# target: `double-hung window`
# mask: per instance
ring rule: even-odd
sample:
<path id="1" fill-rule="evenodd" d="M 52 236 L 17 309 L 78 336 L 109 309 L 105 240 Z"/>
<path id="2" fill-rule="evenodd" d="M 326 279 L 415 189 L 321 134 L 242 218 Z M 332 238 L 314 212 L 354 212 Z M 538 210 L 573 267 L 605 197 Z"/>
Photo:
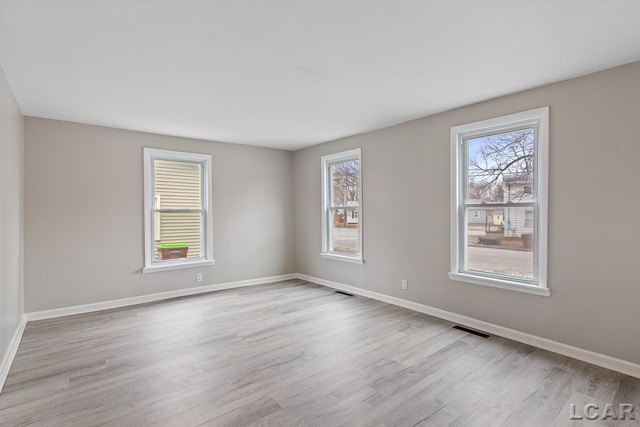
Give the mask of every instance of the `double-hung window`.
<path id="1" fill-rule="evenodd" d="M 448 277 L 455 280 L 548 296 L 547 275 L 548 107 L 533 110 L 451 128 L 451 270 Z"/>
<path id="2" fill-rule="evenodd" d="M 361 264 L 363 263 L 362 250 L 362 222 L 361 153 L 360 148 L 321 157 L 322 173 L 322 257 Z"/>
<path id="3" fill-rule="evenodd" d="M 206 155 L 144 148 L 144 214 L 145 236 L 145 264 L 142 272 L 150 272 L 202 266 L 214 264 L 212 235 L 211 194 L 211 155 Z"/>

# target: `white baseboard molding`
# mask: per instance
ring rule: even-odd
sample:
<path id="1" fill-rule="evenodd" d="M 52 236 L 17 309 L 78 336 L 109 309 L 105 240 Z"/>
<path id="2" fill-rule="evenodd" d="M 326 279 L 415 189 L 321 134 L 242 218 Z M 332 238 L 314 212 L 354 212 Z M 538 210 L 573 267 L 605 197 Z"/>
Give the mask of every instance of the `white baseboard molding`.
<path id="1" fill-rule="evenodd" d="M 22 315 L 20 321 L 15 330 L 11 340 L 8 347 L 3 356 L 2 361 L 0 365 L 0 394 L 8 375 L 19 346 L 26 324 L 26 320 L 24 315 Z"/>
<path id="2" fill-rule="evenodd" d="M 168 299 L 242 287 L 259 285 L 294 279 L 298 278 L 295 273 L 224 283 L 176 290 L 133 297 L 89 304 L 61 308 L 35 312 L 25 313 L 26 322 L 32 321 L 49 319 L 73 315 L 106 310 L 164 300 Z"/>
<path id="3" fill-rule="evenodd" d="M 576 359 L 635 377 L 640 379 L 640 364 L 635 363 L 569 345 L 476 319 L 433 307 L 348 285 L 298 273 L 297 278 L 310 282 L 395 305 L 436 317 L 516 341 Z"/>
<path id="4" fill-rule="evenodd" d="M 0 392 L 8 373 L 19 344 L 26 322 L 47 319 L 124 307 L 168 299 L 211 292 L 221 290 L 272 283 L 285 280 L 298 279 L 359 295 L 416 311 L 516 341 L 619 372 L 635 377 L 640 379 L 640 364 L 627 361 L 544 338 L 433 307 L 399 298 L 340 283 L 298 273 L 288 274 L 177 290 L 116 300 L 36 312 L 26 313 L 16 331 L 0 366 Z"/>

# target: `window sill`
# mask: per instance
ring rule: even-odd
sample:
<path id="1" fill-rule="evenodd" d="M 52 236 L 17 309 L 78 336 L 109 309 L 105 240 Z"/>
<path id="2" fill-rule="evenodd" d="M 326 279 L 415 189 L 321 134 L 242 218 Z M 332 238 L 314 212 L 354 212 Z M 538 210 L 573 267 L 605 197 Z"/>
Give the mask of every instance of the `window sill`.
<path id="1" fill-rule="evenodd" d="M 323 252 L 319 254 L 322 258 L 336 260 L 350 263 L 359 264 L 361 265 L 364 264 L 364 260 L 362 258 L 345 255 L 341 255 L 336 253 Z"/>
<path id="2" fill-rule="evenodd" d="M 143 268 L 142 271 L 143 274 L 148 273 L 152 273 L 156 272 L 192 268 L 206 266 L 210 266 L 215 265 L 215 260 L 195 260 L 197 261 L 179 262 L 170 262 L 153 265 Z"/>
<path id="3" fill-rule="evenodd" d="M 454 273 L 450 272 L 448 277 L 452 280 L 486 286 L 515 291 L 548 297 L 550 296 L 550 290 L 545 287 L 535 285 L 531 285 L 513 281 L 490 278 L 476 275 L 461 273 Z"/>

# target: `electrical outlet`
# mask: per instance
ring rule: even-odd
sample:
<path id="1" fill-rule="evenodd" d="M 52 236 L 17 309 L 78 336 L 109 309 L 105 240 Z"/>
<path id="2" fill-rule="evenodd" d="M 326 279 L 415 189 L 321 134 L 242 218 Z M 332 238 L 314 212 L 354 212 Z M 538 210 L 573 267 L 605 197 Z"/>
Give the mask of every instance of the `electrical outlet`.
<path id="1" fill-rule="evenodd" d="M 196 282 L 202 282 L 203 279 L 202 274 L 203 273 L 197 273 L 196 276 Z"/>
<path id="2" fill-rule="evenodd" d="M 401 286 L 403 290 L 407 290 L 408 288 L 408 284 L 407 280 L 402 280 L 401 285 Z"/>

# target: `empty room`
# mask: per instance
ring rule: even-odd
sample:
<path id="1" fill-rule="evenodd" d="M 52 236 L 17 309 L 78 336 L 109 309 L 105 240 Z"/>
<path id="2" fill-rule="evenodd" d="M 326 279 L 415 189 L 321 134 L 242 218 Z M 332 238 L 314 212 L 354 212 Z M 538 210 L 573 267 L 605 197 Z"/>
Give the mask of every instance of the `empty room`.
<path id="1" fill-rule="evenodd" d="M 127 0 L 0 0 L 0 426 L 461 426 L 640 426 L 640 136 L 640 2 L 636 0 L 325 0 Z"/>

